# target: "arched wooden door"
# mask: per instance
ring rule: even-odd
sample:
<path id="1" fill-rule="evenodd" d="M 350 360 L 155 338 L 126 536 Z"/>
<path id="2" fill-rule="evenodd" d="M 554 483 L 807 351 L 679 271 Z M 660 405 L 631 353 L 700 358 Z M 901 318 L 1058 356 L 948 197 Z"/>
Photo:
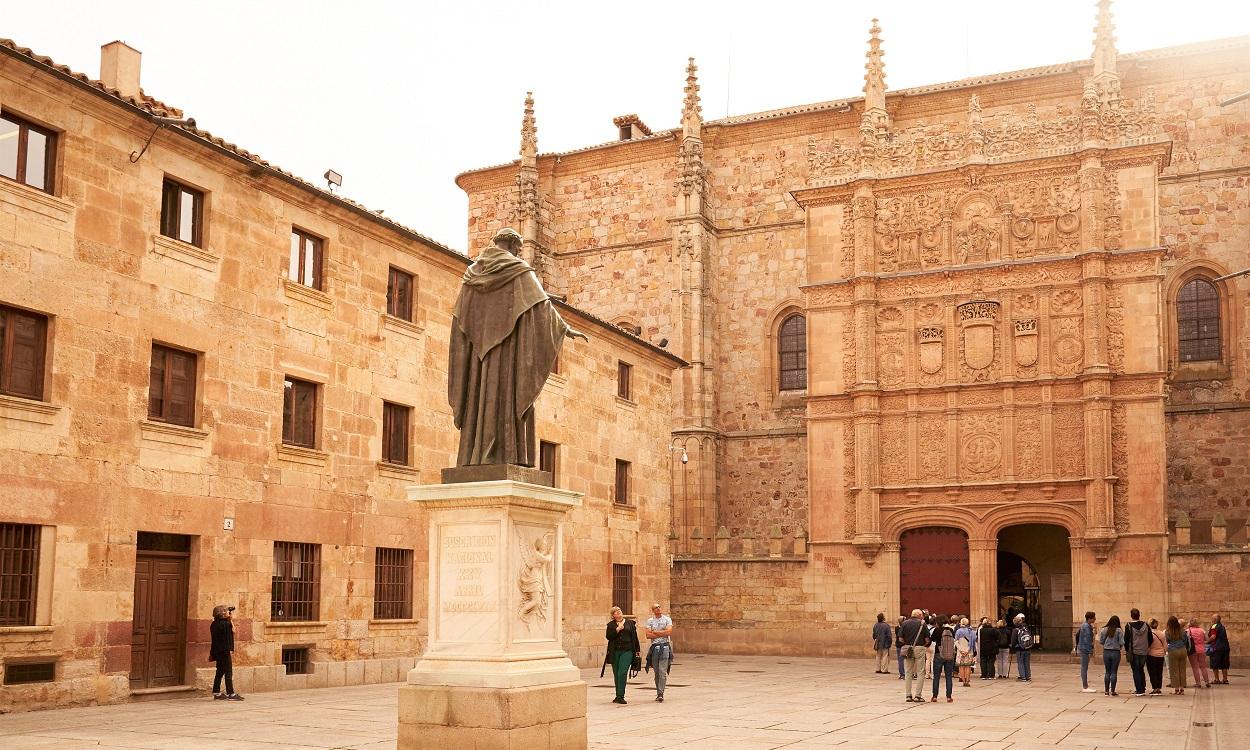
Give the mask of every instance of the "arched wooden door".
<path id="1" fill-rule="evenodd" d="M 926 609 L 933 613 L 969 615 L 970 607 L 969 553 L 967 534 L 959 529 L 944 527 L 927 527 L 905 531 L 900 538 L 900 599 L 902 614 L 910 614 L 912 609 Z"/>

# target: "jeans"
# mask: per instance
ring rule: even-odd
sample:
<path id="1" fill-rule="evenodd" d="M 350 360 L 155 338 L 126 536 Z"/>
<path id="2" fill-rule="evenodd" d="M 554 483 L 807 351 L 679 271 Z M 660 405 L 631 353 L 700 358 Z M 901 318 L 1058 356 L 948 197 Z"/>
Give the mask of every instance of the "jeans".
<path id="1" fill-rule="evenodd" d="M 611 655 L 611 664 L 615 682 L 616 698 L 623 701 L 628 677 L 633 658 L 632 652 L 628 651 L 613 651 Z"/>
<path id="2" fill-rule="evenodd" d="M 1008 649 L 1004 648 L 998 652 L 997 661 L 997 671 L 999 677 L 1005 677 L 1009 676 L 1010 655 Z"/>
<path id="3" fill-rule="evenodd" d="M 1031 679 L 1030 651 L 1024 650 L 1019 650 L 1016 655 L 1019 672 L 1019 677 L 1025 680 Z"/>
<path id="4" fill-rule="evenodd" d="M 1080 673 L 1082 689 L 1088 689 L 1088 666 L 1092 654 L 1087 652 L 1080 652 Z"/>
<path id="5" fill-rule="evenodd" d="M 1146 691 L 1146 677 L 1145 673 L 1146 655 L 1130 654 L 1129 659 L 1134 685 L 1134 692 L 1138 694 L 1144 694 Z"/>
<path id="6" fill-rule="evenodd" d="M 904 647 L 900 646 L 896 648 L 897 652 L 898 672 L 900 678 L 905 676 L 906 671 L 905 666 L 904 653 L 903 651 Z"/>
<path id="7" fill-rule="evenodd" d="M 1121 652 L 1118 650 L 1104 650 L 1103 655 L 1103 660 L 1105 672 L 1104 679 L 1104 691 L 1115 692 L 1117 683 L 1118 671 L 1121 661 Z"/>
<path id="8" fill-rule="evenodd" d="M 227 653 L 216 658 L 216 669 L 212 692 L 219 694 L 223 677 L 225 681 L 226 693 L 230 695 L 234 695 L 234 689 L 232 675 L 232 663 L 231 654 Z"/>
<path id="9" fill-rule="evenodd" d="M 946 688 L 946 695 L 948 698 L 952 697 L 953 687 L 953 673 L 955 668 L 955 664 L 954 660 L 947 660 L 935 658 L 933 666 L 933 676 L 932 697 L 936 698 L 939 691 L 939 681 L 944 671 L 945 674 Z"/>
<path id="10" fill-rule="evenodd" d="M 651 665 L 654 671 L 655 684 L 658 697 L 663 697 L 667 682 L 667 678 L 672 656 L 670 644 L 662 643 L 653 646 Z"/>
<path id="11" fill-rule="evenodd" d="M 926 670 L 928 651 L 923 647 L 913 647 L 913 656 L 905 656 L 906 670 L 905 693 L 916 698 L 921 698 Z M 912 692 L 913 681 L 915 681 L 915 693 Z"/>
<path id="12" fill-rule="evenodd" d="M 1163 672 L 1165 663 L 1165 656 L 1146 656 L 1146 662 L 1147 670 L 1152 690 L 1159 691 L 1162 687 Z"/>

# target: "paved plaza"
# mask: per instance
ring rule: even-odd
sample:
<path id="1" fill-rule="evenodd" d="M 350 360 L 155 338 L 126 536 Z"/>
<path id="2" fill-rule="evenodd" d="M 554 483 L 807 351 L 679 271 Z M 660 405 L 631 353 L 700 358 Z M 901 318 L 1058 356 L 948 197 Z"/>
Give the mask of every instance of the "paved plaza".
<path id="1" fill-rule="evenodd" d="M 1232 686 L 1150 698 L 1128 697 L 1131 681 L 1127 668 L 1121 669 L 1120 698 L 1078 692 L 1076 666 L 1058 661 L 1035 664 L 1032 684 L 1007 679 L 956 687 L 955 703 L 906 704 L 897 677 L 872 674 L 870 660 L 695 655 L 682 657 L 675 665 L 665 703 L 659 705 L 642 674 L 628 689 L 629 706 L 612 705 L 610 680 L 592 669 L 582 673 L 589 685 L 589 741 L 595 750 L 687 750 L 849 748 L 965 748 L 971 750 L 1030 750 L 1034 748 L 1139 748 L 1143 750 L 1179 750 L 1183 748 L 1243 748 L 1250 745 L 1250 685 L 1239 670 L 1232 671 Z M 216 702 L 207 697 L 0 715 L 0 748 L 74 750 L 92 748 L 258 750 L 262 748 L 384 750 L 395 747 L 396 684 L 252 694 L 242 703 Z"/>

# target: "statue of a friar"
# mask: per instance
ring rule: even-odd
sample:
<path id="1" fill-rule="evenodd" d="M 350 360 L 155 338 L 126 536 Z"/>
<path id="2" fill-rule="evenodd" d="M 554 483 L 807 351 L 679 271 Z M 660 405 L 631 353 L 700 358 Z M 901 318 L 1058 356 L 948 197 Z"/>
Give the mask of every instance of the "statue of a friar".
<path id="1" fill-rule="evenodd" d="M 558 313 L 531 267 L 518 254 L 522 246 L 522 238 L 514 229 L 504 229 L 495 234 L 491 245 L 482 251 L 466 271 L 453 313 L 448 370 L 448 396 L 460 437 L 457 466 L 509 464 L 531 467 L 537 463 L 534 404 L 553 368 L 565 337 L 588 339 L 585 335 L 569 327 Z"/>

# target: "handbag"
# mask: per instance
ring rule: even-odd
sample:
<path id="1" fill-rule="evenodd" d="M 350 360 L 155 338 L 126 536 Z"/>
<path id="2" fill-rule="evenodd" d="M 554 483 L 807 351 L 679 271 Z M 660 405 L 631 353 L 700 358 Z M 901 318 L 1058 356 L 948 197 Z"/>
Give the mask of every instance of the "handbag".
<path id="1" fill-rule="evenodd" d="M 1215 652 L 1214 644 L 1208 642 L 1205 647 L 1205 651 L 1207 656 L 1212 656 Z"/>
<path id="2" fill-rule="evenodd" d="M 927 626 L 922 621 L 920 629 L 919 627 L 912 644 L 907 646 L 908 650 L 904 658 L 913 658 L 915 654 L 920 634 L 924 631 Z"/>

